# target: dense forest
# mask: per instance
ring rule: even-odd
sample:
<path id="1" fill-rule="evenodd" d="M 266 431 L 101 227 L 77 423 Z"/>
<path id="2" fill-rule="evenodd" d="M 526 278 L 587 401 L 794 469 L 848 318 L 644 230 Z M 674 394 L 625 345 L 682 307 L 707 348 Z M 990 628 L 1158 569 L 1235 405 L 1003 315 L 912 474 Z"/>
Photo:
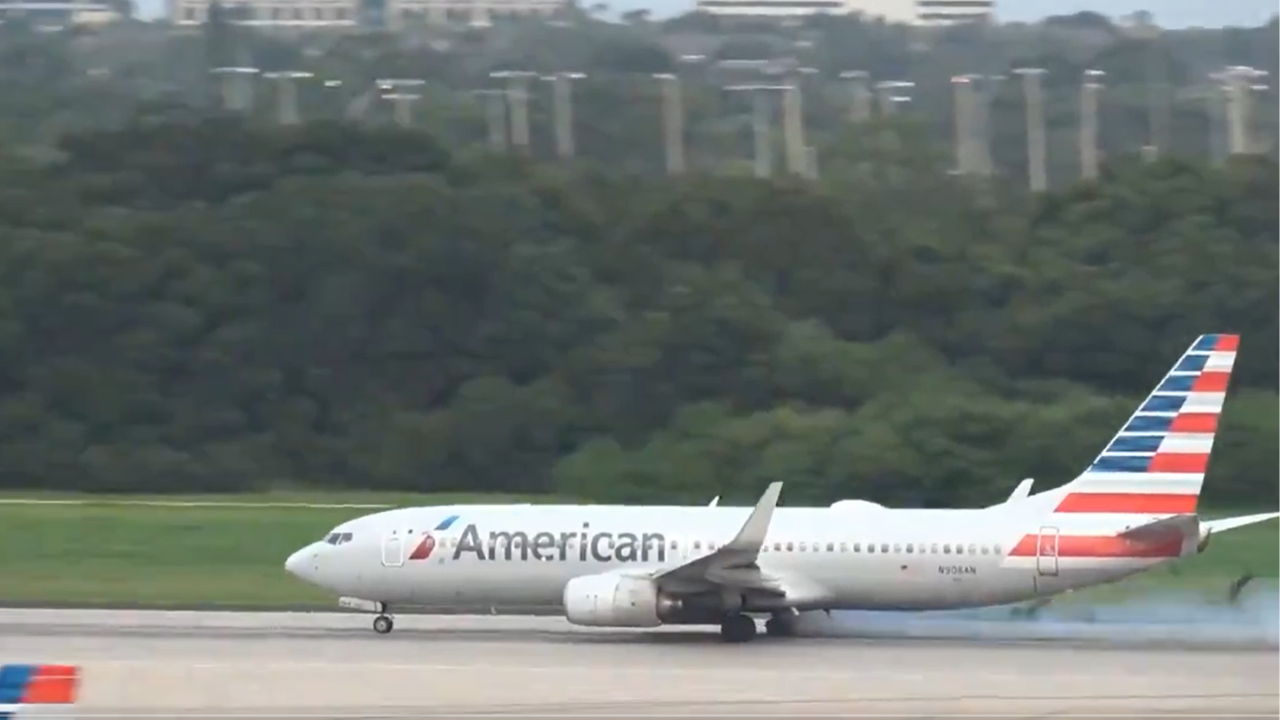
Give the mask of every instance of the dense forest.
<path id="1" fill-rule="evenodd" d="M 479 152 L 422 130 L 317 121 L 289 128 L 208 115 L 185 120 L 152 118 L 64 136 L 54 157 L 4 156 L 0 180 L 0 487 L 104 491 L 232 491 L 280 487 L 555 492 L 612 502 L 752 497 L 766 480 L 786 479 L 792 503 L 859 497 L 897 505 L 974 504 L 1002 498 L 1023 476 L 1058 484 L 1083 469 L 1196 334 L 1241 332 L 1241 355 L 1207 486 L 1208 500 L 1220 506 L 1276 503 L 1277 448 L 1277 165 L 1266 156 L 1236 157 L 1219 168 L 1191 160 L 1111 158 L 1101 179 L 1034 196 L 946 174 L 944 154 L 911 137 L 911 123 L 881 129 L 902 141 L 892 151 L 859 143 L 865 132 L 834 138 L 821 181 L 698 173 L 670 179 L 601 162 L 547 163 Z"/>

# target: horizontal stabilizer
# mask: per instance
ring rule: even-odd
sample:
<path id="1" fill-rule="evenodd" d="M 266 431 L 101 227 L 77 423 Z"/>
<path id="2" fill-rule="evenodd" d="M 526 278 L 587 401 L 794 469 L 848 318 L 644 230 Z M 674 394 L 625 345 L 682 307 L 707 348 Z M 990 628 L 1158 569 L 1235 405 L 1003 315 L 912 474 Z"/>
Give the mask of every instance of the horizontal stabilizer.
<path id="1" fill-rule="evenodd" d="M 1168 540 L 1171 536 L 1182 537 L 1197 537 L 1200 531 L 1200 523 L 1198 517 L 1193 514 L 1182 514 L 1168 517 L 1149 523 L 1125 530 L 1120 536 L 1130 540 L 1141 542 L 1157 542 Z"/>
<path id="2" fill-rule="evenodd" d="M 1220 532 L 1279 518 L 1280 512 L 1270 512 L 1215 520 L 1202 520 L 1200 524 L 1205 532 Z"/>

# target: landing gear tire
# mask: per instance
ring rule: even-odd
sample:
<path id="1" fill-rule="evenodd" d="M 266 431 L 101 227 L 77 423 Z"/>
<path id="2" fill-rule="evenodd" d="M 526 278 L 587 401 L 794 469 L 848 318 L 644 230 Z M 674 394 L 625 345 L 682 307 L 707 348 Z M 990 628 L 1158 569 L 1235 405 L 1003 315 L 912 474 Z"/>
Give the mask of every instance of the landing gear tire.
<path id="1" fill-rule="evenodd" d="M 373 621 L 373 628 L 376 633 L 384 635 L 390 633 L 394 627 L 394 623 L 392 618 L 386 615 L 378 615 Z"/>
<path id="2" fill-rule="evenodd" d="M 794 637 L 796 634 L 796 625 L 795 618 L 791 616 L 773 616 L 765 624 L 766 634 L 771 637 Z"/>
<path id="3" fill-rule="evenodd" d="M 757 633 L 756 620 L 746 615 L 736 614 L 728 617 L 722 621 L 720 629 L 723 641 L 733 643 L 744 643 L 753 640 Z"/>

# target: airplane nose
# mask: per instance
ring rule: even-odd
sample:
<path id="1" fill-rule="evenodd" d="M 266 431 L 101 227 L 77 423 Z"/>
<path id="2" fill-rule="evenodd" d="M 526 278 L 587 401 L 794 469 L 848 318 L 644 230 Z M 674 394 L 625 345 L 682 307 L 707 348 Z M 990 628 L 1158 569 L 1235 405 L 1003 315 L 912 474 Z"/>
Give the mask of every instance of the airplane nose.
<path id="1" fill-rule="evenodd" d="M 287 572 L 303 580 L 307 580 L 311 577 L 314 566 L 315 553 L 312 547 L 308 546 L 295 552 L 288 557 L 284 565 Z"/>

